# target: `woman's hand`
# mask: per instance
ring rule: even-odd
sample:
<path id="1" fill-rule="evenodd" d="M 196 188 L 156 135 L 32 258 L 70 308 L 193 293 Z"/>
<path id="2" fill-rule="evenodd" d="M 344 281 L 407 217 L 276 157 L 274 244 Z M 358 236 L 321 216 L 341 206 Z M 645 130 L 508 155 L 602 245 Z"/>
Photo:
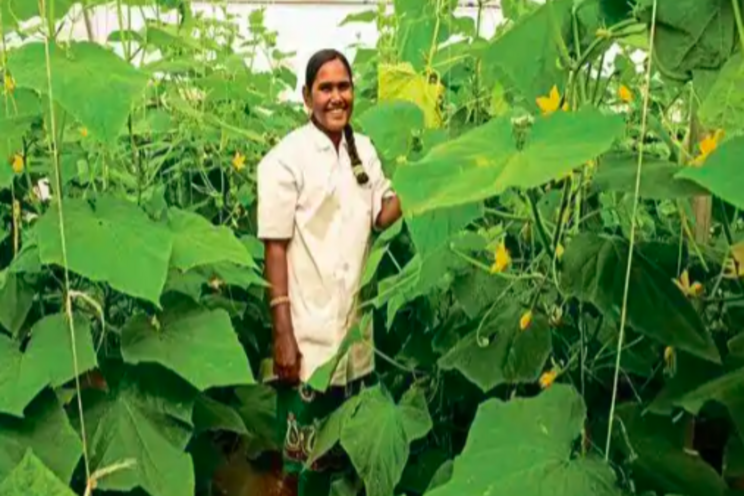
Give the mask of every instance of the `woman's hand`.
<path id="1" fill-rule="evenodd" d="M 274 333 L 273 351 L 274 357 L 274 371 L 279 381 L 288 385 L 297 385 L 300 381 L 300 372 L 302 356 L 298 346 L 297 342 L 291 329 L 277 329 Z"/>

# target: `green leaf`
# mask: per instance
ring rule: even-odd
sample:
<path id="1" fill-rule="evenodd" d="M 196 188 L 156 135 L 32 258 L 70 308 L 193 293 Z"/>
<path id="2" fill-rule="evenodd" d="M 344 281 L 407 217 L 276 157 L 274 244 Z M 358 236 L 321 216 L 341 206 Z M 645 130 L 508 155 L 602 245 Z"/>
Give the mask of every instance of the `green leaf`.
<path id="1" fill-rule="evenodd" d="M 31 354 L 20 352 L 20 344 L 0 333 L 0 412 L 18 417 L 23 417 L 26 406 L 45 388 L 49 381 L 47 370 L 35 361 Z"/>
<path id="2" fill-rule="evenodd" d="M 626 404 L 619 407 L 617 414 L 622 423 L 622 429 L 617 429 L 615 443 L 631 460 L 634 477 L 649 483 L 655 489 L 662 494 L 684 494 L 690 496 L 723 496 L 727 487 L 725 481 L 717 474 L 715 470 L 698 455 L 685 450 L 685 424 L 681 422 L 674 423 L 670 417 L 643 413 L 639 405 Z"/>
<path id="3" fill-rule="evenodd" d="M 531 108 L 537 110 L 535 99 L 548 93 L 554 84 L 560 88 L 564 77 L 558 64 L 560 53 L 558 41 L 563 35 L 570 17 L 573 0 L 555 0 L 546 3 L 534 12 L 522 18 L 502 35 L 496 37 L 482 52 L 484 82 L 489 87 L 499 81 L 508 95 L 518 96 Z M 525 56 L 525 47 L 530 47 L 530 56 Z"/>
<path id="4" fill-rule="evenodd" d="M 332 450 L 341 439 L 341 434 L 345 424 L 356 412 L 359 407 L 362 398 L 358 395 L 350 398 L 328 416 L 323 422 L 322 427 L 318 430 L 315 443 L 306 463 L 309 467 L 324 455 Z"/>
<path id="5" fill-rule="evenodd" d="M 69 487 L 63 482 L 33 454 L 32 450 L 28 449 L 25 454 L 23 459 L 0 485 L 0 493 L 4 496 L 76 496 Z"/>
<path id="6" fill-rule="evenodd" d="M 170 228 L 174 234 L 173 250 L 171 264 L 175 267 L 184 271 L 202 265 L 229 262 L 242 266 L 255 268 L 256 264 L 244 244 L 234 235 L 233 231 L 224 226 L 215 226 L 202 216 L 198 214 L 174 208 L 170 208 L 168 214 Z"/>
<path id="7" fill-rule="evenodd" d="M 11 335 L 16 336 L 21 329 L 25 321 L 32 306 L 34 298 L 34 289 L 24 280 L 23 276 L 8 270 L 3 270 L 0 274 L 0 284 L 2 284 L 0 291 L 0 324 L 9 331 Z"/>
<path id="8" fill-rule="evenodd" d="M 658 4 L 656 18 L 656 38 L 654 42 L 654 51 L 658 64 L 666 71 L 683 75 L 695 69 L 718 69 L 729 57 L 735 44 L 735 32 L 734 17 L 731 2 L 718 0 L 660 0 Z M 639 15 L 647 23 L 651 23 L 653 0 L 640 0 L 639 5 Z"/>
<path id="9" fill-rule="evenodd" d="M 413 385 L 403 396 L 399 403 L 399 409 L 402 416 L 407 439 L 411 442 L 425 437 L 433 427 L 433 422 L 430 415 L 424 390 Z"/>
<path id="10" fill-rule="evenodd" d="M 148 375 L 128 369 L 125 376 L 108 397 L 96 392 L 86 399 L 86 425 L 89 435 L 91 467 L 96 470 L 129 460 L 136 462 L 132 467 L 110 474 L 99 482 L 98 488 L 105 491 L 129 491 L 139 486 L 153 496 L 180 496 L 194 493 L 194 475 L 191 457 L 184 451 L 191 436 L 190 419 L 194 396 L 181 382 L 167 380 L 167 376 L 161 373 L 156 376 Z"/>
<path id="11" fill-rule="evenodd" d="M 425 256 L 448 242 L 457 233 L 467 227 L 470 223 L 483 215 L 483 203 L 474 203 L 447 209 L 430 211 L 420 216 L 406 217 L 406 221 L 417 252 Z"/>
<path id="12" fill-rule="evenodd" d="M 527 399 L 519 398 L 506 402 L 492 398 L 479 407 L 462 454 L 456 458 L 452 477 L 449 482 L 426 493 L 431 496 L 455 496 L 481 494 L 526 494 L 532 496 L 617 496 L 621 494 L 616 485 L 614 473 L 608 465 L 592 456 L 575 456 L 572 447 L 584 427 L 586 408 L 581 397 L 572 387 L 558 384 L 534 398 Z"/>
<path id="13" fill-rule="evenodd" d="M 391 102 L 400 101 L 413 103 L 419 107 L 423 113 L 426 128 L 439 128 L 442 123 L 439 100 L 443 90 L 442 85 L 437 82 L 432 83 L 427 75 L 417 72 L 410 63 L 401 63 L 396 65 L 382 64 L 378 69 L 378 102 Z"/>
<path id="14" fill-rule="evenodd" d="M 510 288 L 510 281 L 506 279 L 492 275 L 478 268 L 475 268 L 464 275 L 455 279 L 452 288 L 454 295 L 466 314 L 470 319 L 474 319 L 483 311 L 504 294 Z"/>
<path id="15" fill-rule="evenodd" d="M 249 433 L 242 419 L 235 409 L 218 401 L 211 398 L 205 394 L 201 394 L 196 400 L 193 417 L 194 415 L 195 434 L 199 434 L 207 431 L 225 431 L 248 435 Z"/>
<path id="16" fill-rule="evenodd" d="M 157 363 L 175 372 L 201 391 L 214 387 L 250 384 L 255 382 L 245 353 L 232 326 L 229 316 L 225 310 L 207 310 L 184 301 L 167 308 L 156 320 L 143 315 L 134 316 L 122 329 L 122 357 L 129 364 Z"/>
<path id="17" fill-rule="evenodd" d="M 740 174 L 741 164 L 740 159 L 744 150 L 744 137 L 737 137 L 723 143 L 712 153 L 701 167 L 688 167 L 679 172 L 675 178 L 691 180 L 706 189 L 712 194 L 738 208 L 744 208 L 744 175 Z"/>
<path id="18" fill-rule="evenodd" d="M 744 58 L 741 52 L 737 52 L 727 61 L 718 74 L 715 81 L 700 106 L 698 113 L 701 123 L 706 129 L 723 129 L 728 137 L 744 133 L 744 96 L 740 90 L 744 84 Z"/>
<path id="19" fill-rule="evenodd" d="M 64 223 L 68 268 L 96 282 L 105 282 L 115 289 L 132 296 L 146 299 L 158 305 L 161 292 L 165 282 L 173 243 L 171 234 L 164 228 L 148 219 L 142 210 L 128 201 L 102 195 L 91 204 L 82 199 L 66 199 L 63 203 Z M 37 234 L 41 261 L 46 264 L 64 265 L 61 246 L 58 205 L 54 204 L 38 221 Z"/>
<path id="20" fill-rule="evenodd" d="M 725 449 L 723 465 L 724 476 L 730 478 L 739 478 L 744 477 L 744 442 L 741 436 L 734 433 L 730 437 Z"/>
<path id="21" fill-rule="evenodd" d="M 400 157 L 406 157 L 410 151 L 413 131 L 424 129 L 424 114 L 420 107 L 409 101 L 393 101 L 391 102 L 382 102 L 367 110 L 358 118 L 363 132 L 367 134 L 373 142 L 376 150 L 382 160 L 384 172 L 389 175 L 394 169 L 394 165 L 386 162 L 393 162 Z"/>
<path id="22" fill-rule="evenodd" d="M 38 16 L 42 16 L 39 2 L 29 2 L 26 0 L 3 0 L 0 4 L 0 14 L 2 17 L 2 27 L 4 31 L 6 27 L 15 28 L 18 24 Z M 63 18 L 68 12 L 72 5 L 76 4 L 76 0 L 49 0 L 45 2 L 46 8 L 43 14 L 43 18 L 57 20 Z"/>
<path id="23" fill-rule="evenodd" d="M 645 158 L 642 165 L 642 172 L 639 197 L 647 199 L 672 199 L 692 197 L 705 194 L 705 190 L 690 180 L 674 178 L 676 174 L 683 170 L 682 166 L 663 160 Z M 637 156 L 626 154 L 611 154 L 602 158 L 602 159 L 592 183 L 592 190 L 599 192 L 613 192 L 634 195 L 637 173 Z"/>
<path id="24" fill-rule="evenodd" d="M 235 389 L 235 395 L 239 401 L 234 403 L 234 407 L 242 419 L 244 424 L 250 435 L 252 448 L 259 450 L 277 450 L 281 448 L 277 442 L 276 430 L 277 414 L 277 393 L 275 388 L 264 384 L 258 384 L 250 386 L 241 386 Z"/>
<path id="25" fill-rule="evenodd" d="M 27 450 L 31 449 L 38 458 L 63 482 L 68 483 L 82 454 L 82 444 L 78 435 L 70 424 L 66 414 L 52 390 L 46 390 L 29 405 L 25 420 L 0 415 L 0 480 L 14 469 L 16 465 L 22 461 Z"/>
<path id="26" fill-rule="evenodd" d="M 501 384 L 510 384 L 533 383 L 537 380 L 552 349 L 552 344 L 550 328 L 546 318 L 539 314 L 534 316 L 531 325 L 524 331 L 520 329 L 520 317 L 525 310 L 511 304 L 494 312 L 497 318 L 483 327 L 479 334 L 477 328 L 466 335 L 452 348 L 438 360 L 438 366 L 444 370 L 457 370 L 482 390 L 486 392 Z"/>
<path id="27" fill-rule="evenodd" d="M 90 136 L 110 145 L 114 143 L 125 124 L 132 105 L 145 89 L 148 77 L 101 45 L 89 42 L 70 42 L 65 49 L 57 45 L 49 45 L 51 80 L 51 89 L 56 102 L 88 129 Z M 44 43 L 26 43 L 9 54 L 8 65 L 19 87 L 31 88 L 43 94 L 48 94 L 47 69 Z"/>
<path id="28" fill-rule="evenodd" d="M 355 414 L 343 424 L 340 437 L 341 445 L 349 456 L 359 476 L 364 480 L 367 496 L 388 496 L 394 493 L 395 486 L 399 482 L 409 456 L 409 443 L 406 430 L 406 423 L 399 409 L 379 386 L 362 391 L 359 395 L 360 402 Z M 375 428 L 371 429 L 372 424 Z"/>
<path id="29" fill-rule="evenodd" d="M 720 356 L 712 339 L 698 314 L 679 288 L 655 265 L 637 251 L 633 258 L 628 296 L 627 315 L 627 324 L 639 333 L 655 339 L 663 345 L 672 346 L 713 362 L 720 363 Z M 601 236 L 589 233 L 582 233 L 575 237 L 567 247 L 563 258 L 562 285 L 566 297 L 575 297 L 593 304 L 598 307 L 605 317 L 619 324 L 623 297 L 628 254 L 628 243 L 621 238 Z"/>
<path id="30" fill-rule="evenodd" d="M 567 175 L 570 171 L 605 152 L 623 131 L 622 118 L 604 115 L 593 109 L 586 109 L 573 113 L 560 113 L 536 120 L 522 149 L 517 148 L 510 119 L 497 118 L 451 141 L 435 147 L 421 161 L 399 167 L 394 177 L 394 184 L 403 204 L 403 209 L 409 217 L 422 214 L 435 209 L 458 206 L 486 199 L 502 193 L 508 188 L 533 188 Z"/>
<path id="31" fill-rule="evenodd" d="M 47 372 L 51 386 L 57 388 L 75 378 L 75 373 L 72 349 L 72 343 L 68 321 L 65 313 L 59 313 L 46 316 L 34 324 L 31 330 L 31 339 L 26 352 L 32 365 Z M 78 373 L 81 375 L 97 367 L 97 359 L 91 335 L 90 322 L 82 316 L 74 315 L 74 325 L 78 367 Z"/>
<path id="32" fill-rule="evenodd" d="M 338 26 L 344 26 L 351 23 L 369 23 L 374 21 L 377 17 L 377 10 L 370 10 L 368 11 L 358 12 L 347 15 L 341 22 Z"/>

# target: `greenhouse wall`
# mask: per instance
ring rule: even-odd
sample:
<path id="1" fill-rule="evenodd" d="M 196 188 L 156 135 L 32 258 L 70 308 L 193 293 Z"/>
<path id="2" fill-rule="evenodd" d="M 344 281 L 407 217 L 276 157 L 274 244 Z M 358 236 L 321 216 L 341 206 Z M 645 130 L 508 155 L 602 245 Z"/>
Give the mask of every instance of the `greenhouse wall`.
<path id="1" fill-rule="evenodd" d="M 377 39 L 377 30 L 373 24 L 355 23 L 339 26 L 347 16 L 377 8 L 378 3 L 369 0 L 319 1 L 284 1 L 275 2 L 245 1 L 221 2 L 193 2 L 193 9 L 208 16 L 222 17 L 222 10 L 225 5 L 229 13 L 237 16 L 240 30 L 246 35 L 248 31 L 248 17 L 253 10 L 261 8 L 265 9 L 265 19 L 266 27 L 277 32 L 277 48 L 284 52 L 291 52 L 295 54 L 289 61 L 291 69 L 300 76 L 307 60 L 316 50 L 329 47 L 341 50 L 350 57 L 354 56 L 355 46 L 373 46 Z M 91 18 L 95 40 L 102 41 L 119 28 L 119 14 L 115 5 L 100 7 Z M 482 13 L 480 34 L 489 39 L 503 19 L 498 0 L 487 1 Z M 70 25 L 68 36 L 77 39 L 87 39 L 87 32 L 82 17 L 77 17 Z M 478 10 L 475 2 L 461 2 L 457 15 L 476 18 Z M 138 10 L 132 10 L 132 29 L 142 27 L 143 19 Z M 268 68 L 268 60 L 260 57 L 256 62 L 259 69 Z M 299 90 L 287 97 L 295 99 L 299 97 Z M 123 13 L 125 23 L 129 22 L 126 9 Z"/>

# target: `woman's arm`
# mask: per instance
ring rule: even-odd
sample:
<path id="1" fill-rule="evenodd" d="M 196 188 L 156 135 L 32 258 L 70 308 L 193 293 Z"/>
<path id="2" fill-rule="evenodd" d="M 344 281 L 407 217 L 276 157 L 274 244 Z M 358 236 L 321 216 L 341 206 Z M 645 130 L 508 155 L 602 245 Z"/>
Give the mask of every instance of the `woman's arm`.
<path id="1" fill-rule="evenodd" d="M 272 332 L 274 352 L 274 371 L 280 381 L 292 384 L 299 383 L 301 354 L 294 333 L 288 297 L 288 275 L 287 252 L 289 242 L 285 240 L 265 240 L 265 267 L 266 277 L 270 285 L 269 292 L 272 305 L 271 309 L 272 319 Z"/>
<path id="2" fill-rule="evenodd" d="M 381 231 L 385 230 L 394 224 L 402 216 L 402 212 L 399 198 L 395 195 L 394 195 L 382 200 L 382 207 L 376 219 L 375 228 Z"/>

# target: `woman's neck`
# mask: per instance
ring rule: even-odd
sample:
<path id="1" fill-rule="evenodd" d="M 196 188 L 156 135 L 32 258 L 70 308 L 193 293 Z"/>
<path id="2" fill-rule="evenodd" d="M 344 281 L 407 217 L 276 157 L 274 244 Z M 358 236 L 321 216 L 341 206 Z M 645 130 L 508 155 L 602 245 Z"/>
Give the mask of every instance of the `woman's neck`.
<path id="1" fill-rule="evenodd" d="M 338 151 L 342 137 L 342 132 L 332 132 L 323 127 L 317 120 L 313 115 L 311 119 L 312 124 L 329 138 L 334 146 L 334 148 Z"/>

